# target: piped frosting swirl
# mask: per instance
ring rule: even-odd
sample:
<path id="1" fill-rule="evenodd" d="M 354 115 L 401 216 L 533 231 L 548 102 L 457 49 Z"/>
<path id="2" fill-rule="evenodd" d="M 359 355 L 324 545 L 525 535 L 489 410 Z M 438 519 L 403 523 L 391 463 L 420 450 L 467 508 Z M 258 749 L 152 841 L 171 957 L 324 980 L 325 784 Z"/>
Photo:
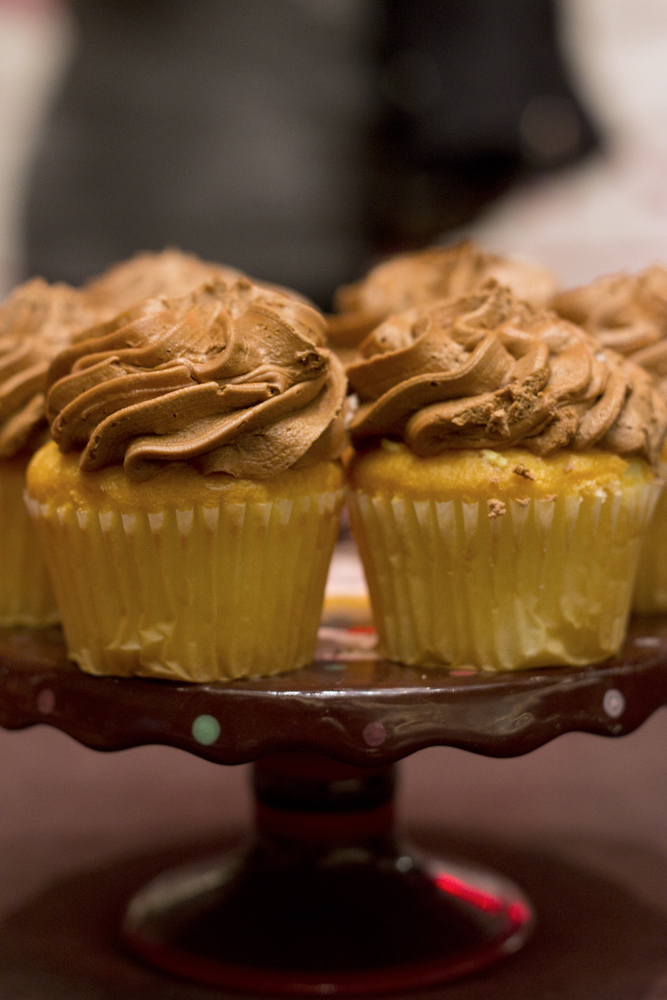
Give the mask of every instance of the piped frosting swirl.
<path id="1" fill-rule="evenodd" d="M 202 260 L 195 255 L 184 253 L 174 248 L 169 248 L 158 252 L 142 252 L 112 266 L 99 276 L 88 281 L 81 290 L 87 301 L 99 313 L 103 311 L 109 319 L 145 299 L 167 295 L 174 298 L 186 295 L 207 281 L 220 280 L 228 282 L 244 277 L 241 272 L 233 268 Z"/>
<path id="2" fill-rule="evenodd" d="M 180 299 L 150 298 L 93 330 L 57 357 L 51 367 L 47 411 L 53 437 L 63 452 L 82 449 L 80 465 L 86 472 L 122 462 L 131 479 L 147 478 L 166 461 L 191 462 L 204 473 L 223 472 L 241 478 L 263 479 L 295 466 L 338 456 L 344 448 L 343 412 L 346 379 L 340 362 L 324 345 L 325 319 L 313 308 L 298 300 L 241 279 L 213 282 Z"/>
<path id="3" fill-rule="evenodd" d="M 35 450 L 47 429 L 44 413 L 44 394 L 49 364 L 75 332 L 94 322 L 97 314 L 77 290 L 63 283 L 51 285 L 40 278 L 34 278 L 17 287 L 0 307 L 0 458 L 10 457 L 23 449 Z"/>
<path id="4" fill-rule="evenodd" d="M 554 300 L 554 307 L 559 314 L 582 326 L 606 347 L 610 347 L 633 360 L 652 374 L 663 397 L 667 398 L 667 269 L 658 265 L 654 265 L 635 275 L 617 274 L 602 277 L 589 285 L 560 293 Z"/>
<path id="5" fill-rule="evenodd" d="M 184 296 L 207 282 L 218 281 L 229 283 L 249 277 L 238 269 L 204 260 L 174 248 L 167 248 L 158 252 L 142 252 L 114 265 L 97 277 L 89 280 L 81 290 L 87 304 L 95 310 L 99 320 L 110 319 L 144 299 L 166 296 L 176 298 Z M 250 279 L 261 287 L 284 294 L 310 304 L 306 299 L 293 290 L 255 279 Z"/>
<path id="6" fill-rule="evenodd" d="M 348 428 L 357 447 L 384 437 L 401 439 L 419 456 L 429 456 L 448 449 L 475 448 L 500 449 L 520 445 L 544 456 L 566 446 L 581 451 L 595 446 L 623 455 L 640 455 L 656 463 L 667 426 L 667 406 L 653 389 L 650 378 L 640 367 L 598 344 L 581 329 L 549 312 L 518 301 L 508 290 L 491 281 L 476 295 L 428 304 L 391 317 L 364 340 L 360 348 L 362 359 L 347 369 L 350 385 L 361 403 Z"/>
<path id="7" fill-rule="evenodd" d="M 360 281 L 337 290 L 335 304 L 338 315 L 329 316 L 329 332 L 332 342 L 341 346 L 353 346 L 389 315 L 445 297 L 458 297 L 475 291 L 491 278 L 510 288 L 516 297 L 537 306 L 547 305 L 556 290 L 556 278 L 545 269 L 484 251 L 472 241 L 465 241 L 455 245 L 432 248 L 391 258 L 377 265 Z"/>

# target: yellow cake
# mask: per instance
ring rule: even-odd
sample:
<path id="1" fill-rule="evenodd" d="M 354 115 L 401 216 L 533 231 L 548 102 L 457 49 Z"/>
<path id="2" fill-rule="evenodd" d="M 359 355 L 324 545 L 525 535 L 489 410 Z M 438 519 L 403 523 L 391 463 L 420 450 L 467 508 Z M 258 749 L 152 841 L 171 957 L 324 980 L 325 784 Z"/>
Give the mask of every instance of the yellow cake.
<path id="1" fill-rule="evenodd" d="M 209 284 L 180 300 L 149 300 L 91 334 L 55 359 L 47 408 L 54 440 L 35 456 L 28 471 L 28 504 L 40 533 L 60 606 L 70 656 L 87 672 L 204 681 L 270 674 L 301 667 L 312 659 L 329 561 L 335 540 L 343 493 L 339 455 L 345 442 L 342 426 L 345 378 L 337 359 L 323 345 L 323 318 L 312 307 L 243 280 Z"/>
<path id="2" fill-rule="evenodd" d="M 356 451 L 348 463 L 350 519 L 365 568 L 382 651 L 393 660 L 421 666 L 448 665 L 500 670 L 557 664 L 581 665 L 603 660 L 623 643 L 642 536 L 663 483 L 653 473 L 667 425 L 667 410 L 641 369 L 597 345 L 576 326 L 515 300 L 508 291 L 492 283 L 477 295 L 416 308 L 387 320 L 361 345 L 361 359 L 347 371 L 360 404 L 349 428 Z"/>

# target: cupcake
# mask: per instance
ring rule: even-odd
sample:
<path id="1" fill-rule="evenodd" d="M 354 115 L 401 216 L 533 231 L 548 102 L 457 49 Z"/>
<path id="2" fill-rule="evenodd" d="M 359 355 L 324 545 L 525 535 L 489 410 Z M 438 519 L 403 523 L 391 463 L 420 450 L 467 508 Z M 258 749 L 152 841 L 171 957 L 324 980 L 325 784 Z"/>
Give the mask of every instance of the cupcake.
<path id="1" fill-rule="evenodd" d="M 336 313 L 328 318 L 328 332 L 331 343 L 338 348 L 349 349 L 357 346 L 365 336 L 389 315 L 445 297 L 458 297 L 479 289 L 487 280 L 493 279 L 510 288 L 517 298 L 538 306 L 546 305 L 556 291 L 556 279 L 550 272 L 534 265 L 510 259 L 484 251 L 470 240 L 452 246 L 436 247 L 391 258 L 379 264 L 362 280 L 339 289 L 335 299 Z"/>
<path id="2" fill-rule="evenodd" d="M 655 265 L 637 274 L 615 274 L 603 277 L 587 286 L 562 292 L 554 300 L 554 308 L 563 316 L 581 325 L 601 343 L 618 351 L 648 371 L 662 397 L 667 399 L 667 268 Z M 641 554 L 632 608 L 639 613 L 667 612 L 667 491 L 663 491 L 647 531 Z M 667 448 L 662 452 L 661 477 L 667 477 Z"/>
<path id="3" fill-rule="evenodd" d="M 119 262 L 97 277 L 90 280 L 81 289 L 86 301 L 100 317 L 110 319 L 144 299 L 166 296 L 173 298 L 181 297 L 193 291 L 206 282 L 216 281 L 233 282 L 247 277 L 244 273 L 232 267 L 203 260 L 193 254 L 184 253 L 174 248 L 167 248 L 159 252 L 141 252 L 127 260 Z M 272 291 L 276 291 L 310 305 L 307 300 L 292 290 L 253 279 L 255 284 Z"/>
<path id="4" fill-rule="evenodd" d="M 48 367 L 53 358 L 68 342 L 73 333 L 92 322 L 95 314 L 76 290 L 64 284 L 50 285 L 36 277 L 16 288 L 0 307 L 0 513 L 0 561 L 3 567 L 0 582 L 0 626 L 46 626 L 58 621 L 59 615 L 40 547 L 23 500 L 26 467 L 33 453 L 49 434 L 44 412 L 44 395 Z"/>
<path id="5" fill-rule="evenodd" d="M 92 331 L 57 357 L 51 367 L 47 411 L 54 440 L 36 454 L 28 469 L 28 505 L 38 527 L 60 607 L 70 657 L 88 673 L 156 677 L 201 682 L 277 673 L 305 665 L 313 656 L 327 570 L 336 535 L 343 492 L 343 472 L 338 458 L 344 446 L 343 414 L 345 379 L 341 364 L 324 345 L 324 318 L 310 306 L 242 280 L 208 284 L 180 299 L 149 299 Z"/>
<path id="6" fill-rule="evenodd" d="M 388 319 L 361 344 L 361 359 L 347 371 L 359 404 L 349 428 L 355 451 L 348 468 L 350 518 L 366 572 L 381 651 L 391 659 L 419 666 L 448 665 L 504 670 L 560 664 L 583 665 L 602 660 L 616 652 L 624 639 L 641 540 L 662 484 L 653 472 L 667 426 L 667 409 L 643 369 L 599 345 L 575 325 L 515 299 L 509 290 L 491 282 L 476 295 L 420 306 Z"/>
<path id="7" fill-rule="evenodd" d="M 88 303 L 99 312 L 107 310 L 109 319 L 144 299 L 165 296 L 175 298 L 186 295 L 208 281 L 219 280 L 230 282 L 245 276 L 236 269 L 203 260 L 193 254 L 184 253 L 174 248 L 167 248 L 159 252 L 141 252 L 128 259 L 115 264 L 100 275 L 88 281 L 81 290 Z"/>

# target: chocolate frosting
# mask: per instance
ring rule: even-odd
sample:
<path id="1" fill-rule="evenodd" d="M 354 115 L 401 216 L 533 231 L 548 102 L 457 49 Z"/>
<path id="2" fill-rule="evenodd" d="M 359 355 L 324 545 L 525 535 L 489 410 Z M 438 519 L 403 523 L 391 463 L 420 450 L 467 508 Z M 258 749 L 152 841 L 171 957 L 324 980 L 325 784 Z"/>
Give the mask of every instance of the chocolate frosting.
<path id="1" fill-rule="evenodd" d="M 113 266 L 96 278 L 91 280 L 81 289 L 87 300 L 99 313 L 106 312 L 104 317 L 109 319 L 144 299 L 167 295 L 173 297 L 184 296 L 206 282 L 218 279 L 229 282 L 245 276 L 241 272 L 232 268 L 202 260 L 193 254 L 187 254 L 173 248 L 168 248 L 160 252 L 143 252 Z"/>
<path id="2" fill-rule="evenodd" d="M 95 311 L 74 288 L 62 283 L 50 285 L 40 278 L 34 278 L 16 288 L 0 307 L 0 458 L 10 457 L 23 449 L 32 450 L 39 446 L 47 428 L 44 412 L 44 394 L 49 363 L 68 342 L 73 333 L 95 321 Z"/>
<path id="3" fill-rule="evenodd" d="M 188 461 L 205 473 L 222 472 L 243 478 L 264 479 L 292 467 L 339 456 L 345 444 L 343 417 L 346 378 L 339 360 L 324 345 L 325 319 L 313 308 L 295 298 L 258 286 L 244 278 L 234 281 L 215 281 L 180 299 L 150 298 L 87 333 L 55 359 L 51 367 L 47 411 L 53 437 L 63 452 L 82 449 L 80 467 L 88 472 L 121 462 L 132 479 L 147 478 L 166 461 Z"/>
<path id="4" fill-rule="evenodd" d="M 448 247 L 437 247 L 392 258 L 379 264 L 360 282 L 340 288 L 336 294 L 336 309 L 341 315 L 328 317 L 331 341 L 341 346 L 357 345 L 363 336 L 390 315 L 440 298 L 457 297 L 473 292 L 491 278 L 510 288 L 516 297 L 538 306 L 548 304 L 556 289 L 556 279 L 550 272 L 541 268 L 486 252 L 470 240 Z"/>
<path id="5" fill-rule="evenodd" d="M 561 293 L 554 298 L 554 307 L 559 314 L 581 325 L 605 346 L 612 348 L 639 364 L 653 375 L 662 396 L 667 398 L 667 268 L 655 265 L 635 275 L 616 274 L 603 277 L 586 286 Z"/>
<path id="6" fill-rule="evenodd" d="M 349 383 L 361 403 L 348 428 L 357 447 L 381 437 L 400 438 L 419 456 L 429 456 L 447 449 L 525 447 L 543 456 L 567 446 L 580 451 L 595 446 L 623 455 L 640 455 L 656 463 L 667 426 L 667 406 L 653 389 L 648 373 L 615 352 L 601 347 L 580 328 L 546 310 L 539 310 L 518 300 L 495 282 L 490 282 L 476 295 L 419 306 L 387 320 L 365 339 L 360 348 L 362 359 L 348 368 Z"/>

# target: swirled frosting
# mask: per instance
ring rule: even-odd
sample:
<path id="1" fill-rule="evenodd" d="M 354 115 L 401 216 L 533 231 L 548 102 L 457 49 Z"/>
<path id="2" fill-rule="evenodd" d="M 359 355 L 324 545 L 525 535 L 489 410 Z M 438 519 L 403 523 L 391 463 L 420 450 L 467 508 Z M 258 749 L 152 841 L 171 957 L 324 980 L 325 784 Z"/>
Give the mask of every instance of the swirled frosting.
<path id="1" fill-rule="evenodd" d="M 667 270 L 657 264 L 635 275 L 617 274 L 602 277 L 589 285 L 560 293 L 554 300 L 554 307 L 559 314 L 582 326 L 606 347 L 610 347 L 633 360 L 652 374 L 663 397 L 667 398 Z"/>
<path id="2" fill-rule="evenodd" d="M 339 289 L 336 294 L 336 308 L 339 315 L 329 316 L 329 332 L 332 342 L 341 346 L 352 346 L 389 315 L 441 298 L 458 297 L 473 292 L 491 278 L 510 288 L 517 298 L 538 306 L 547 305 L 556 290 L 556 278 L 547 270 L 484 251 L 470 240 L 448 247 L 437 247 L 392 258 L 376 265 L 363 280 Z"/>
<path id="3" fill-rule="evenodd" d="M 354 445 L 361 446 L 383 437 L 402 439 L 416 455 L 429 456 L 447 449 L 474 448 L 500 449 L 520 445 L 544 456 L 566 446 L 580 451 L 595 446 L 623 455 L 640 455 L 655 463 L 667 428 L 667 406 L 653 389 L 650 377 L 639 367 L 613 351 L 601 347 L 580 328 L 546 310 L 539 310 L 518 300 L 495 282 L 489 282 L 478 294 L 413 308 L 384 322 L 360 346 L 361 360 L 347 369 L 350 385 L 361 403 L 349 426 Z"/>
<path id="4" fill-rule="evenodd" d="M 88 302 L 100 314 L 103 310 L 107 318 L 111 318 L 144 299 L 162 296 L 178 297 L 186 295 L 207 281 L 220 280 L 229 282 L 244 277 L 243 273 L 232 268 L 202 260 L 193 254 L 187 254 L 173 248 L 168 248 L 160 252 L 143 252 L 115 265 L 83 286 L 82 291 Z"/>
<path id="5" fill-rule="evenodd" d="M 95 321 L 96 313 L 78 291 L 65 284 L 51 285 L 39 278 L 34 278 L 16 288 L 0 307 L 0 458 L 7 458 L 24 449 L 35 450 L 47 428 L 44 412 L 44 394 L 49 363 L 66 344 L 74 333 Z"/>
<path id="6" fill-rule="evenodd" d="M 81 449 L 80 467 L 87 472 L 121 462 L 131 479 L 147 478 L 166 461 L 193 462 L 203 473 L 222 472 L 241 478 L 263 479 L 295 466 L 338 456 L 344 448 L 343 411 L 346 386 L 341 363 L 324 345 L 325 320 L 319 312 L 299 300 L 240 279 L 232 282 L 213 281 L 181 299 L 150 298 L 93 330 L 60 354 L 51 365 L 47 410 L 53 438 L 63 452 Z"/>

